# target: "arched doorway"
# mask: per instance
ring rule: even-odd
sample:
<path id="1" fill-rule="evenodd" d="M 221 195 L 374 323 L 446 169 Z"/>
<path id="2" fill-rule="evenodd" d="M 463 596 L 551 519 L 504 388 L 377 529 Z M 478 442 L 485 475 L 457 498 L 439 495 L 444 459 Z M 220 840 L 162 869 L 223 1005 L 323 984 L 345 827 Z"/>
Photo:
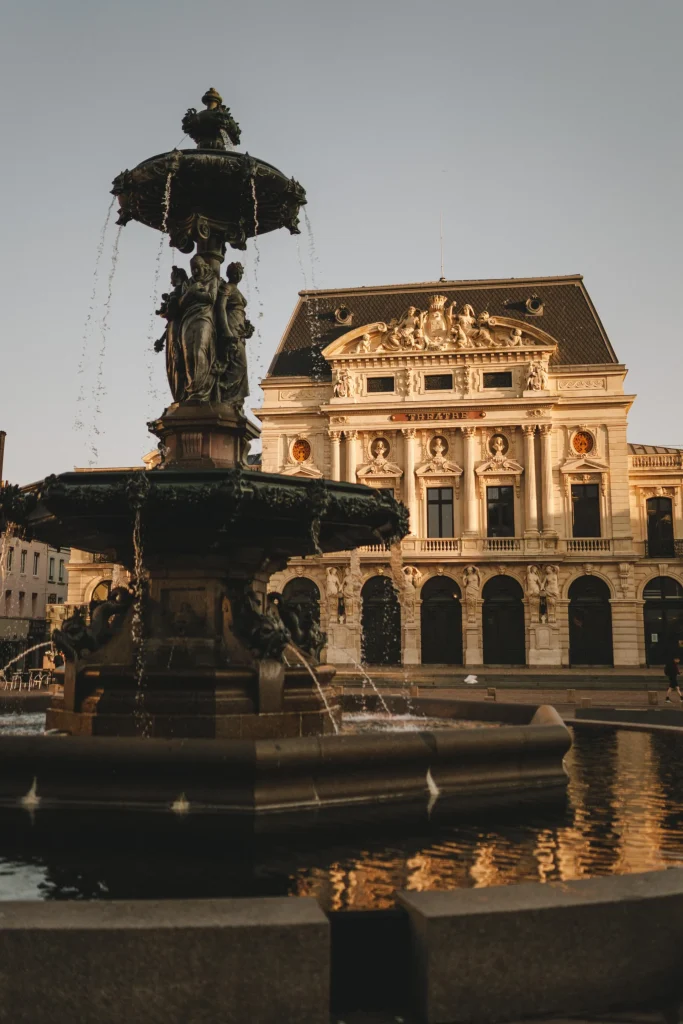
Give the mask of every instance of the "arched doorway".
<path id="1" fill-rule="evenodd" d="M 447 576 L 436 576 L 426 581 L 421 591 L 421 647 L 423 664 L 448 664 L 461 665 L 463 658 L 461 593 L 457 583 Z"/>
<path id="2" fill-rule="evenodd" d="M 367 580 L 361 591 L 362 612 L 361 617 L 362 638 L 361 642 L 362 660 L 370 664 L 385 665 L 401 664 L 401 623 L 400 606 L 392 581 L 387 577 L 378 575 Z"/>
<path id="3" fill-rule="evenodd" d="M 586 575 L 574 580 L 569 589 L 569 656 L 571 665 L 613 665 L 612 621 L 609 589 L 605 582 L 594 576 Z"/>
<path id="4" fill-rule="evenodd" d="M 526 663 L 524 611 L 522 587 L 515 579 L 506 575 L 498 575 L 488 580 L 483 589 L 483 655 L 485 664 L 494 665 L 522 665 Z"/>
<path id="5" fill-rule="evenodd" d="M 108 599 L 112 586 L 111 580 L 102 580 L 97 584 L 93 590 L 91 598 L 91 602 L 101 602 Z"/>
<path id="6" fill-rule="evenodd" d="M 285 585 L 282 592 L 283 600 L 288 604 L 299 607 L 301 613 L 299 617 L 319 623 L 320 619 L 320 590 L 314 581 L 303 576 L 290 579 Z"/>
<path id="7" fill-rule="evenodd" d="M 643 593 L 645 603 L 643 612 L 644 618 L 646 657 L 647 665 L 662 665 L 675 653 L 682 653 L 678 642 L 683 642 L 683 588 L 673 577 L 655 577 L 647 583 Z"/>

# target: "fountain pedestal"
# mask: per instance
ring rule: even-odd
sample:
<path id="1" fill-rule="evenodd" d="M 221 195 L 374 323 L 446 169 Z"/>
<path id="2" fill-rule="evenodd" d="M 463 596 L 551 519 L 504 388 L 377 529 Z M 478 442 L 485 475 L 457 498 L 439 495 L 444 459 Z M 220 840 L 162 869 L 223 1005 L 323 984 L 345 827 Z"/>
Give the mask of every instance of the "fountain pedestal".
<path id="1" fill-rule="evenodd" d="M 250 441 L 259 437 L 260 429 L 245 418 L 233 405 L 224 404 L 174 403 L 157 419 L 148 424 L 150 431 L 160 439 L 162 451 L 162 468 L 172 467 L 189 469 L 226 468 L 245 465 Z"/>

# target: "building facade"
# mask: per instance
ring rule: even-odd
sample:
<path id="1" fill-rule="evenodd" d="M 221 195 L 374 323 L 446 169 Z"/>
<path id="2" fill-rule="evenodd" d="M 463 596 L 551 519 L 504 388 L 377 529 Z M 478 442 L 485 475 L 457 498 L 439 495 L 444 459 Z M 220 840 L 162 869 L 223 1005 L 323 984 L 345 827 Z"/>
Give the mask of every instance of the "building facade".
<path id="1" fill-rule="evenodd" d="M 0 551 L 0 669 L 9 660 L 28 648 L 45 640 L 48 632 L 48 624 L 53 612 L 65 603 L 68 589 L 68 569 L 70 554 L 68 549 L 53 548 L 38 542 L 28 541 L 5 533 L 1 538 Z M 42 656 L 38 651 L 29 663 L 33 665 L 41 664 Z"/>
<path id="2" fill-rule="evenodd" d="M 683 632 L 683 451 L 627 443 L 627 417 L 635 396 L 624 391 L 626 367 L 619 363 L 580 276 L 556 278 L 452 282 L 302 293 L 262 387 L 262 471 L 351 481 L 390 491 L 410 509 L 411 534 L 389 552 L 379 545 L 357 551 L 296 560 L 271 579 L 271 588 L 294 600 L 318 602 L 328 641 L 328 660 L 334 663 L 592 665 L 636 666 L 662 663 Z"/>

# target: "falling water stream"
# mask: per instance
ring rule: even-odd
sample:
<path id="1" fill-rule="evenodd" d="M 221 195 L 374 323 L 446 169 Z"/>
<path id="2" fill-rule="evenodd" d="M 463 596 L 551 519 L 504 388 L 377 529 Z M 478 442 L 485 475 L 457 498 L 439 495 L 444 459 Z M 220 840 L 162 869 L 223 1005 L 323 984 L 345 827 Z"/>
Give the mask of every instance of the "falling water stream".
<path id="1" fill-rule="evenodd" d="M 119 225 L 114 240 L 111 265 L 107 282 L 107 292 L 100 324 L 100 345 L 94 393 L 94 400 L 95 404 L 92 428 L 92 436 L 89 444 L 91 455 L 89 462 L 90 467 L 96 465 L 99 458 L 99 450 L 97 446 L 96 439 L 101 433 L 100 427 L 102 411 L 102 403 L 106 390 L 104 382 L 104 365 L 110 321 L 113 291 L 113 284 L 118 262 L 120 239 L 123 225 Z"/>
<path id="2" fill-rule="evenodd" d="M 173 169 L 167 173 L 162 202 L 162 210 L 163 208 L 161 234 L 156 256 L 151 303 L 150 323 L 147 342 L 146 361 L 149 386 L 148 390 L 150 399 L 157 404 L 160 400 L 160 395 L 154 384 L 154 372 L 155 368 L 154 349 L 155 335 L 158 329 L 158 317 L 156 312 L 159 302 L 162 265 L 170 206 L 172 182 L 174 171 Z M 155 410 L 150 409 L 150 414 Z"/>
<path id="3" fill-rule="evenodd" d="M 36 650 L 52 646 L 52 641 L 42 642 L 33 646 L 14 657 L 8 662 L 4 666 L 0 667 L 0 677 L 4 676 L 5 671 L 14 664 L 20 661 Z"/>
<path id="4" fill-rule="evenodd" d="M 133 533 L 134 563 L 133 588 L 134 593 L 131 629 L 134 652 L 134 673 L 137 690 L 135 701 L 135 716 L 141 726 L 141 736 L 148 736 L 151 724 L 151 720 L 145 708 L 144 675 L 144 615 L 145 575 L 143 555 L 141 507 L 139 503 L 135 513 Z"/>
<path id="5" fill-rule="evenodd" d="M 88 343 L 90 338 L 99 281 L 99 270 L 104 248 L 106 235 L 116 199 L 114 196 L 109 205 L 98 243 L 93 274 L 93 283 L 89 306 L 84 326 L 82 338 L 82 347 L 77 369 L 77 375 L 80 379 L 79 387 L 76 402 L 76 411 L 73 425 L 75 430 L 84 430 L 85 377 Z"/>
<path id="6" fill-rule="evenodd" d="M 352 658 L 352 662 L 361 674 L 363 679 L 363 686 L 367 682 L 371 687 L 375 693 L 385 713 L 391 717 L 392 713 L 380 691 L 374 681 L 363 667 L 362 665 L 357 662 Z"/>
<path id="7" fill-rule="evenodd" d="M 339 727 L 335 719 L 324 691 L 317 677 L 310 666 L 301 653 L 294 645 L 290 644 L 287 649 L 293 652 L 297 658 L 306 669 L 314 682 L 334 729 L 335 734 L 339 734 Z"/>

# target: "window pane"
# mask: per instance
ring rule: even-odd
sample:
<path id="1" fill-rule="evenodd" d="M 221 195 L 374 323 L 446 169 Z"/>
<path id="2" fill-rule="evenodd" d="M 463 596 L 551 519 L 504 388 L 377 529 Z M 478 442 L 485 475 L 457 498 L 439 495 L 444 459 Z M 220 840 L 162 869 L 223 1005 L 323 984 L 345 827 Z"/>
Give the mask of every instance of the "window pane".
<path id="1" fill-rule="evenodd" d="M 487 487 L 487 536 L 492 537 L 503 537 L 514 536 L 514 505 L 513 488 L 509 486 L 501 487 Z"/>
<path id="2" fill-rule="evenodd" d="M 485 372 L 483 375 L 483 388 L 512 388 L 512 372 Z"/>
<path id="3" fill-rule="evenodd" d="M 601 537 L 600 521 L 599 488 L 598 484 L 580 484 L 572 486 L 573 524 L 573 537 Z"/>
<path id="4" fill-rule="evenodd" d="M 387 376 L 385 377 L 367 377 L 367 393 L 379 393 L 394 392 L 394 376 Z"/>
<path id="5" fill-rule="evenodd" d="M 426 391 L 435 390 L 448 390 L 453 388 L 453 378 L 452 374 L 426 374 L 424 378 L 425 389 Z"/>

